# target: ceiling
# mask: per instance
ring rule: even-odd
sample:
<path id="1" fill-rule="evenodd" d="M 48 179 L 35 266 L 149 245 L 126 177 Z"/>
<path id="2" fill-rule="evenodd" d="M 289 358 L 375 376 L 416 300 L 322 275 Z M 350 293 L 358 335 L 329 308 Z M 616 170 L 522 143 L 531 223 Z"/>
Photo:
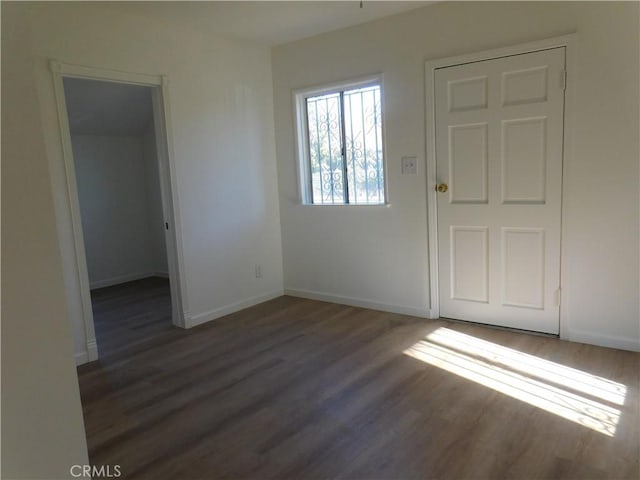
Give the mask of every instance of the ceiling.
<path id="1" fill-rule="evenodd" d="M 211 34 L 225 35 L 270 46 L 277 45 L 371 21 L 434 3 L 427 1 L 378 1 L 364 0 L 361 9 L 359 0 L 340 1 L 183 1 L 117 2 L 118 8 L 127 13 L 167 23 L 179 24 L 183 27 Z M 143 134 L 153 118 L 150 88 L 146 87 L 82 79 L 64 78 L 64 84 L 71 134 L 136 136 Z M 107 8 L 114 8 L 114 2 L 99 2 Z"/>
<path id="2" fill-rule="evenodd" d="M 361 9 L 359 0 L 340 1 L 228 1 L 224 2 L 210 1 L 126 2 L 119 5 L 128 12 L 165 22 L 169 21 L 181 23 L 185 26 L 209 33 L 220 34 L 273 46 L 359 24 L 424 6 L 436 2 L 422 1 L 378 1 L 364 0 Z"/>
<path id="3" fill-rule="evenodd" d="M 153 113 L 150 87 L 131 85 L 100 81 L 71 78 L 64 78 L 64 87 L 70 130 L 72 134 L 124 136 L 141 136 L 153 121 Z"/>

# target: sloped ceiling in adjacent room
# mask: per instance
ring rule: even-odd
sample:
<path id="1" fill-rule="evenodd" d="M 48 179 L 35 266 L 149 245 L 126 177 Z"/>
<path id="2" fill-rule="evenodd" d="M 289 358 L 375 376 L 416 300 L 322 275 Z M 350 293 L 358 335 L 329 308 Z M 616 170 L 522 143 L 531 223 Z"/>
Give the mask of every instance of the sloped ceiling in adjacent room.
<path id="1" fill-rule="evenodd" d="M 64 78 L 64 85 L 70 130 L 72 134 L 128 136 L 138 136 L 144 133 L 153 120 L 153 113 L 151 95 L 151 88 L 147 87 L 109 82 L 71 78 Z"/>

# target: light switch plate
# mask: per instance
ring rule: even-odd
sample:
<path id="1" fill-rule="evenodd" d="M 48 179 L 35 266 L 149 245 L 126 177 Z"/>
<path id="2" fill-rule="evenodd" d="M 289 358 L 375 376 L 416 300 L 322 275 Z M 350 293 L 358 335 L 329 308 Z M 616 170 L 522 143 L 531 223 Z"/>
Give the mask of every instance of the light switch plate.
<path id="1" fill-rule="evenodd" d="M 414 174 L 418 173 L 417 172 L 417 157 L 413 156 L 409 156 L 405 157 L 402 157 L 402 175 Z"/>

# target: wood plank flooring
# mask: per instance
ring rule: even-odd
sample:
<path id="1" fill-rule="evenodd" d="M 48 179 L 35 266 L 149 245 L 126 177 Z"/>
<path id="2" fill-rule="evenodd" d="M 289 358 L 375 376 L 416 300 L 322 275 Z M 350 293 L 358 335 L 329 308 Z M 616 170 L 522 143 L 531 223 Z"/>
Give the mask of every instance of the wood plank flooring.
<path id="1" fill-rule="evenodd" d="M 113 286 L 92 290 L 91 295 L 95 329 L 101 356 L 127 350 L 159 333 L 172 329 L 170 288 L 168 278 L 151 277 Z"/>
<path id="2" fill-rule="evenodd" d="M 147 306 L 135 305 L 133 290 L 145 287 L 136 285 L 118 301 L 115 289 L 101 307 L 118 327 L 100 326 L 101 360 L 78 368 L 90 458 L 92 465 L 119 465 L 124 479 L 211 479 L 234 478 L 271 479 L 592 479 L 637 479 L 639 472 L 639 354 L 447 321 L 436 321 L 284 296 L 187 331 L 159 322 L 148 329 L 125 329 L 128 311 L 137 319 L 154 317 L 148 311 L 153 294 L 146 295 Z M 516 398 L 500 378 L 515 378 L 510 388 L 536 406 Z M 596 430 L 604 425 L 612 431 L 611 436 Z"/>

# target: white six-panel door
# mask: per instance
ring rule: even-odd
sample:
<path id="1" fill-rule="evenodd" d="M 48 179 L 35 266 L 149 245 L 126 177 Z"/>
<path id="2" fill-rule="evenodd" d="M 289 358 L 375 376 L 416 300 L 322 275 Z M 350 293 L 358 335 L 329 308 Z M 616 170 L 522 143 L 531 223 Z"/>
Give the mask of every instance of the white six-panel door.
<path id="1" fill-rule="evenodd" d="M 438 183 L 444 192 L 437 193 L 440 316 L 547 333 L 559 333 L 559 315 L 561 205 L 565 47 L 437 69 L 435 74 L 436 157 Z"/>

